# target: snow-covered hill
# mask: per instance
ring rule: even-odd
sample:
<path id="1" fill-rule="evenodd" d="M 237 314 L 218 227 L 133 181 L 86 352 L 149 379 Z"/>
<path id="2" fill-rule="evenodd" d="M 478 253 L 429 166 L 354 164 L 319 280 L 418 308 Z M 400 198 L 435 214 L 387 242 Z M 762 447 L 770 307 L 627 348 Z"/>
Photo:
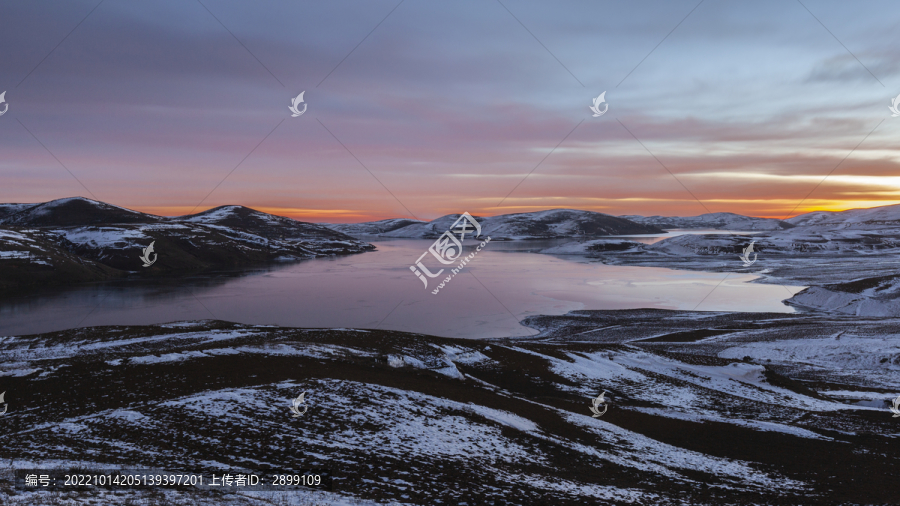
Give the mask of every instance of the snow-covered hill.
<path id="1" fill-rule="evenodd" d="M 561 209 L 477 218 L 486 233 L 496 239 L 520 239 L 607 236 L 614 235 L 657 234 L 662 230 L 691 229 L 729 230 L 743 232 L 779 232 L 798 227 L 826 227 L 831 230 L 839 228 L 851 228 L 859 231 L 873 229 L 900 228 L 900 204 L 867 209 L 858 209 L 839 212 L 813 212 L 785 220 L 745 216 L 732 213 L 711 213 L 690 217 L 624 215 L 616 217 L 588 211 Z M 329 228 L 351 235 L 373 235 L 398 238 L 436 238 L 460 215 L 448 215 L 429 222 L 406 219 L 394 219 L 352 224 L 324 224 Z"/>
<path id="2" fill-rule="evenodd" d="M 675 217 L 626 215 L 618 217 L 589 211 L 566 209 L 553 210 L 475 218 L 481 223 L 484 233 L 494 239 L 509 240 L 556 238 L 579 238 L 621 235 L 661 234 L 667 229 L 715 229 L 739 231 L 774 231 L 792 228 L 792 224 L 776 219 L 750 217 L 729 213 L 714 213 L 691 217 Z M 330 228 L 351 235 L 373 235 L 396 238 L 435 238 L 445 231 L 460 216 L 455 214 L 441 217 L 430 222 L 402 219 L 395 219 L 353 224 L 325 224 Z"/>
<path id="3" fill-rule="evenodd" d="M 858 229 L 877 227 L 889 227 L 900 228 L 900 205 L 891 205 L 862 209 L 854 209 L 837 212 L 820 211 L 799 215 L 785 221 L 797 226 L 827 226 L 833 228 L 846 228 L 850 227 Z"/>
<path id="4" fill-rule="evenodd" d="M 201 269 L 235 267 L 277 261 L 287 261 L 364 252 L 375 248 L 369 244 L 322 226 L 271 215 L 240 206 L 224 206 L 193 215 L 169 218 L 151 215 L 79 197 L 63 199 L 41 204 L 18 204 L 1 207 L 10 213 L 0 219 L 0 288 L 7 289 L 28 284 L 92 280 L 132 272 L 153 276 L 165 276 L 176 272 Z M 140 256 L 152 242 L 157 261 L 145 269 Z"/>
<path id="5" fill-rule="evenodd" d="M 350 235 L 383 235 L 411 225 L 424 224 L 429 223 L 423 221 L 399 218 L 401 219 L 388 219 L 370 222 L 347 224 L 322 224 L 331 229 Z"/>
<path id="6" fill-rule="evenodd" d="M 751 217 L 730 213 L 710 213 L 692 217 L 679 217 L 624 215 L 619 217 L 638 223 L 665 229 L 715 229 L 739 231 L 779 230 L 792 227 L 792 225 L 776 219 Z"/>
<path id="7" fill-rule="evenodd" d="M 496 240 L 515 240 L 569 237 L 582 236 L 586 237 L 597 236 L 647 234 L 656 234 L 665 232 L 656 227 L 634 223 L 626 219 L 589 211 L 565 209 L 554 209 L 545 211 L 484 217 L 474 216 L 482 228 L 482 234 Z M 429 222 L 409 220 L 387 220 L 356 224 L 329 224 L 328 227 L 351 235 L 360 234 L 374 234 L 382 237 L 401 238 L 436 238 L 448 230 L 461 215 L 454 214 L 444 216 Z"/>

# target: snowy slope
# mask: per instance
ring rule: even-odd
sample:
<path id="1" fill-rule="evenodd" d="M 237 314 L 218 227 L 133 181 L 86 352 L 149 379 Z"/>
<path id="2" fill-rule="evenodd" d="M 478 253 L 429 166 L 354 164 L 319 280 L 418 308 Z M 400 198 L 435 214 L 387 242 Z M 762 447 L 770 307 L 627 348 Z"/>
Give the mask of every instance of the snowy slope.
<path id="1" fill-rule="evenodd" d="M 638 223 L 665 229 L 717 229 L 739 231 L 779 230 L 791 227 L 791 224 L 775 219 L 751 217 L 729 213 L 710 213 L 692 217 L 676 217 L 625 215 L 619 217 Z"/>
<path id="2" fill-rule="evenodd" d="M 38 204 L 25 204 L 10 203 L 6 204 L 0 204 L 0 221 L 1 221 L 8 216 L 37 205 Z"/>
<path id="3" fill-rule="evenodd" d="M 74 245 L 59 235 L 45 230 L 29 229 L 0 229 L 0 292 L 26 285 L 80 282 L 106 278 L 117 275 L 113 269 L 82 257 L 74 253 Z"/>
<path id="4" fill-rule="evenodd" d="M 82 460 L 107 465 L 122 463 L 173 470 L 336 468 L 341 493 L 367 500 L 422 504 L 735 504 L 809 504 L 849 496 L 867 503 L 884 503 L 894 462 L 882 451 L 896 430 L 887 409 L 829 398 L 776 372 L 791 360 L 808 361 L 832 392 L 866 391 L 866 382 L 839 372 L 850 367 L 864 375 L 882 372 L 879 388 L 899 389 L 898 374 L 879 359 L 900 349 L 897 335 L 851 339 L 839 362 L 840 343 L 806 336 L 829 328 L 821 321 L 767 320 L 767 315 L 702 315 L 667 311 L 585 312 L 530 319 L 543 334 L 533 339 L 469 341 L 387 331 L 292 329 L 211 322 L 188 322 L 158 326 L 106 327 L 0 339 L 0 377 L 10 409 L 2 421 L 16 444 L 0 446 L 3 461 L 59 462 L 77 454 Z M 675 336 L 712 326 L 730 333 L 689 343 Z M 308 412 L 298 419 L 290 416 L 290 400 L 304 391 Z M 606 389 L 608 411 L 600 418 L 591 416 L 591 400 Z M 883 332 L 868 322 L 855 322 L 860 333 Z M 882 355 L 866 358 L 868 351 L 878 349 Z M 790 339 L 777 337 L 787 329 Z"/>

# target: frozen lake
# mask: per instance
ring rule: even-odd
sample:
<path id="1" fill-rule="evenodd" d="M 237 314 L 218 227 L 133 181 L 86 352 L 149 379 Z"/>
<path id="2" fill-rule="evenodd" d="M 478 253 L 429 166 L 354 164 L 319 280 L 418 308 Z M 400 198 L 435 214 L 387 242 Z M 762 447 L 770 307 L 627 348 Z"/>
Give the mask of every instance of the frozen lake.
<path id="1" fill-rule="evenodd" d="M 160 281 L 131 280 L 89 285 L 40 293 L 0 302 L 0 335 L 23 335 L 85 326 L 152 324 L 181 320 L 218 319 L 247 323 L 314 328 L 335 327 L 380 328 L 445 336 L 474 338 L 533 335 L 534 331 L 518 324 L 523 317 L 539 314 L 557 315 L 578 309 L 616 309 L 649 308 L 712 311 L 748 311 L 793 312 L 781 302 L 804 287 L 748 283 L 757 277 L 747 274 L 727 274 L 684 271 L 652 267 L 609 266 L 577 256 L 558 257 L 530 252 L 569 241 L 491 242 L 436 295 L 431 293 L 436 279 L 427 287 L 408 269 L 434 241 L 428 240 L 371 240 L 379 250 L 347 257 L 314 260 L 254 270 Z"/>

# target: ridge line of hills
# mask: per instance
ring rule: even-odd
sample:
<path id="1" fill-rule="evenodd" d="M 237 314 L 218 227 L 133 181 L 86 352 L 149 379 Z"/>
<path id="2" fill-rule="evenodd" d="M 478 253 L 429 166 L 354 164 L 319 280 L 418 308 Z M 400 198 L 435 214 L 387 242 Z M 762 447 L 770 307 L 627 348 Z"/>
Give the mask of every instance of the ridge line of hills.
<path id="1" fill-rule="evenodd" d="M 726 212 L 708 213 L 689 217 L 624 215 L 616 216 L 590 211 L 570 209 L 553 209 L 528 213 L 518 213 L 485 217 L 475 216 L 482 224 L 482 228 L 491 236 L 499 234 L 499 239 L 517 239 L 561 237 L 644 234 L 657 234 L 673 229 L 712 229 L 742 231 L 778 231 L 807 226 L 832 226 L 843 228 L 865 225 L 900 225 L 900 204 L 870 208 L 851 209 L 842 211 L 816 211 L 799 215 L 786 219 L 752 217 Z M 429 237 L 428 233 L 431 229 L 442 230 L 441 226 L 451 224 L 460 214 L 451 214 L 429 221 L 398 218 L 351 224 L 323 224 L 331 229 L 350 234 L 373 235 L 384 237 L 407 238 Z M 602 233 L 602 226 L 562 229 L 557 228 L 558 234 L 553 234 L 549 225 L 546 230 L 523 229 L 520 224 L 525 221 L 550 225 L 568 219 L 578 224 L 590 221 L 596 217 L 605 217 L 611 222 L 618 220 L 657 230 L 650 232 L 640 231 L 636 228 L 612 234 Z"/>
<path id="2" fill-rule="evenodd" d="M 729 228 L 742 231 L 787 229 L 796 226 L 843 223 L 900 220 L 900 204 L 894 205 L 836 211 L 814 211 L 783 220 L 748 216 L 727 212 L 707 213 L 691 217 L 669 216 L 613 215 L 591 211 L 565 208 L 557 208 L 540 211 L 489 216 L 475 216 L 483 224 L 518 222 L 526 220 L 549 223 L 565 218 L 576 220 L 588 225 L 588 229 L 571 230 L 572 235 L 614 235 L 605 232 L 628 233 L 662 233 L 664 229 L 683 228 Z M 0 203 L 0 226 L 30 226 L 34 227 L 104 225 L 131 223 L 192 221 L 201 222 L 206 218 L 229 211 L 242 210 L 247 213 L 304 223 L 294 219 L 262 212 L 241 205 L 224 205 L 194 214 L 168 217 L 150 214 L 82 197 L 69 197 L 41 203 Z M 457 219 L 461 214 L 449 214 L 429 221 L 404 218 L 394 218 L 358 223 L 330 223 L 312 224 L 336 230 L 351 230 L 366 234 L 391 236 L 391 232 L 417 225 L 437 226 L 443 221 Z M 592 217 L 605 217 L 620 225 L 606 230 L 599 226 L 591 227 L 587 220 Z M 634 224 L 657 229 L 647 232 Z"/>
<path id="3" fill-rule="evenodd" d="M 375 246 L 355 236 L 432 239 L 449 229 L 460 214 L 445 215 L 428 222 L 408 219 L 392 219 L 352 224 L 314 224 L 261 212 L 242 206 L 221 206 L 191 215 L 171 217 L 155 216 L 79 196 L 35 204 L 0 204 L 0 293 L 28 286 L 93 281 L 135 275 L 146 277 L 174 275 L 178 273 L 239 268 L 274 262 L 287 262 L 320 257 L 351 254 L 374 250 Z M 787 232 L 791 229 L 816 230 L 854 229 L 900 225 L 900 205 L 835 212 L 816 211 L 785 220 L 749 217 L 730 213 L 712 213 L 692 217 L 616 216 L 584 210 L 558 209 L 477 218 L 484 234 L 495 240 L 552 239 L 664 234 L 667 229 L 716 229 L 742 231 Z M 159 260 L 146 269 L 139 257 L 152 242 Z"/>

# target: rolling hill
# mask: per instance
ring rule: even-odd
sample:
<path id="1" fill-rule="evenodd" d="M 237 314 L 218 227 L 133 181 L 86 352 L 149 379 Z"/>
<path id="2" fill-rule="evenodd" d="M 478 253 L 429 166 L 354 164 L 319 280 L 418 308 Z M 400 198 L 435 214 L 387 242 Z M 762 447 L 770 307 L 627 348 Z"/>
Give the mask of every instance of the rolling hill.
<path id="1" fill-rule="evenodd" d="M 242 267 L 272 262 L 282 262 L 371 251 L 374 246 L 325 227 L 265 213 L 241 206 L 223 206 L 189 216 L 164 217 L 147 214 L 80 197 L 37 204 L 9 204 L 0 206 L 0 290 L 6 291 L 28 286 L 101 280 L 132 274 L 144 276 L 166 276 L 191 271 Z M 140 257 L 152 243 L 157 260 L 147 269 Z"/>

